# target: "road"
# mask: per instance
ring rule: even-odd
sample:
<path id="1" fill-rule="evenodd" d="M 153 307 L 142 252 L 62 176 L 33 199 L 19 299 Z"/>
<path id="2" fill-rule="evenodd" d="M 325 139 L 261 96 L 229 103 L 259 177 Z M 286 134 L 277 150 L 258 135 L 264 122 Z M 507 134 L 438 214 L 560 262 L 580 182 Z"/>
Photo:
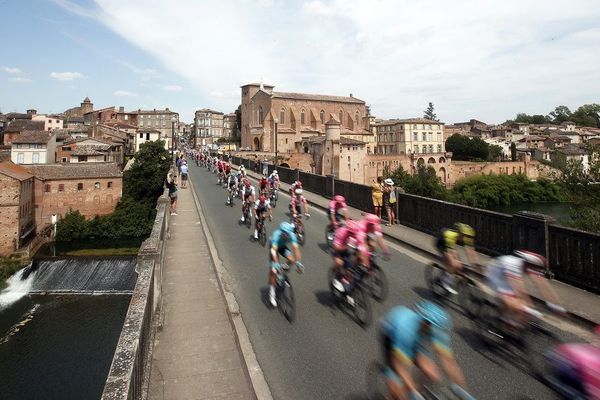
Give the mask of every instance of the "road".
<path id="1" fill-rule="evenodd" d="M 379 358 L 380 350 L 377 344 L 375 324 L 364 330 L 345 313 L 332 305 L 327 282 L 327 271 L 331 264 L 330 256 L 326 253 L 323 239 L 326 216 L 322 211 L 312 209 L 310 221 L 305 222 L 307 241 L 302 250 L 305 274 L 290 274 L 296 294 L 297 314 L 295 323 L 290 325 L 280 313 L 267 305 L 268 250 L 251 240 L 252 231 L 238 224 L 241 214 L 241 200 L 232 208 L 225 206 L 226 191 L 216 186 L 216 176 L 203 168 L 192 166 L 190 176 L 205 214 L 221 260 L 232 276 L 233 289 L 258 360 L 275 399 L 296 400 L 334 399 L 357 400 L 366 398 L 365 372 L 370 362 Z M 452 336 L 453 348 L 463 369 L 472 394 L 478 399 L 552 399 L 556 396 L 542 384 L 507 360 L 482 348 L 472 330 L 470 321 L 457 310 L 450 310 L 454 325 Z M 411 304 L 428 295 L 423 278 L 425 260 L 397 246 L 393 246 L 391 261 L 380 263 L 387 273 L 391 293 L 382 305 L 372 301 L 374 322 L 388 310 L 398 304 Z M 274 219 L 267 227 L 269 236 L 279 222 L 288 219 L 287 212 L 288 197 L 282 196 L 273 213 Z"/>

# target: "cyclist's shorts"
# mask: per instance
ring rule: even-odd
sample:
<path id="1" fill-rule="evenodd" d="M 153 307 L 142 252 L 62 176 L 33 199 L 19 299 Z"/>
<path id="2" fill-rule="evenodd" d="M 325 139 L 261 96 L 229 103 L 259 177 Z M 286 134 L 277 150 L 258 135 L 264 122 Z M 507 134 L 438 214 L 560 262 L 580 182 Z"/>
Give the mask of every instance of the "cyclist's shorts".
<path id="1" fill-rule="evenodd" d="M 286 246 L 278 246 L 277 249 L 277 254 L 278 254 L 286 258 L 287 260 L 292 253 L 292 251 Z M 269 242 L 269 248 L 273 247 L 272 246 L 272 242 L 270 240 Z M 269 259 L 270 261 L 270 257 L 269 255 Z"/>

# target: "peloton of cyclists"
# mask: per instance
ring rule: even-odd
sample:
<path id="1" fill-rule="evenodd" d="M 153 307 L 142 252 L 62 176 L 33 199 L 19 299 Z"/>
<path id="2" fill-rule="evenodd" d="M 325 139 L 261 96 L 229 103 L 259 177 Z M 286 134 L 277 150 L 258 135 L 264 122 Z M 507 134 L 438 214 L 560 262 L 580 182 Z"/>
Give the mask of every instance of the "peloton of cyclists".
<path id="1" fill-rule="evenodd" d="M 454 275 L 462 270 L 462 263 L 457 251 L 457 245 L 462 245 L 468 261 L 471 266 L 475 266 L 479 265 L 479 260 L 474 248 L 475 232 L 471 226 L 463 223 L 456 223 L 452 229 L 446 228 L 442 229 L 436 240 L 436 247 L 440 253 L 443 265 L 446 271 L 443 276 L 442 280 L 442 284 L 445 290 L 454 295 L 459 293 L 453 288 L 454 280 Z"/>
<path id="2" fill-rule="evenodd" d="M 338 227 L 338 224 L 342 223 L 348 219 L 348 214 L 346 202 L 344 196 L 340 195 L 335 195 L 333 199 L 329 205 L 329 220 L 334 230 Z"/>

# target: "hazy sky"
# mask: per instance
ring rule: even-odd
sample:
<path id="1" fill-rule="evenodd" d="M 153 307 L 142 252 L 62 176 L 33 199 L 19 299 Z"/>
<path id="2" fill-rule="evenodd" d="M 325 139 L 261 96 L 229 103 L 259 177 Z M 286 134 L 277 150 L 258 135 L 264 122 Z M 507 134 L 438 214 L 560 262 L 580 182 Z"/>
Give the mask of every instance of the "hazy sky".
<path id="1" fill-rule="evenodd" d="M 434 102 L 438 116 L 447 123 L 475 118 L 491 123 L 504 121 L 519 112 L 546 114 L 561 103 L 575 109 L 580 104 L 600 101 L 600 8 L 597 0 L 452 0 L 239 0 L 235 1 L 163 0 L 52 0 L 0 0 L 2 49 L 0 54 L 0 109 L 4 112 L 36 108 L 41 112 L 59 112 L 78 104 L 88 95 L 97 108 L 123 105 L 128 109 L 165 107 L 178 111 L 184 121 L 190 122 L 195 109 L 207 107 L 231 113 L 240 102 L 240 84 L 261 81 L 274 85 L 276 90 L 341 95 L 352 94 L 370 104 L 374 116 L 385 118 L 421 116 L 429 101 Z"/>

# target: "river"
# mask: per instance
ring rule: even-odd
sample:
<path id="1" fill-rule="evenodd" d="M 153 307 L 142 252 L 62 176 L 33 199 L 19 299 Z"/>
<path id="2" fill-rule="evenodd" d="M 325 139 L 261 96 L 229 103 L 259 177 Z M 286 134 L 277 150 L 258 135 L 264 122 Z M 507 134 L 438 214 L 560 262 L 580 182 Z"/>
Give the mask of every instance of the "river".
<path id="1" fill-rule="evenodd" d="M 570 203 L 550 202 L 548 203 L 533 203 L 519 204 L 507 206 L 499 206 L 491 208 L 491 210 L 507 214 L 513 214 L 520 211 L 530 211 L 548 215 L 556 219 L 561 224 L 565 225 L 571 222 L 570 211 L 572 204 Z"/>

